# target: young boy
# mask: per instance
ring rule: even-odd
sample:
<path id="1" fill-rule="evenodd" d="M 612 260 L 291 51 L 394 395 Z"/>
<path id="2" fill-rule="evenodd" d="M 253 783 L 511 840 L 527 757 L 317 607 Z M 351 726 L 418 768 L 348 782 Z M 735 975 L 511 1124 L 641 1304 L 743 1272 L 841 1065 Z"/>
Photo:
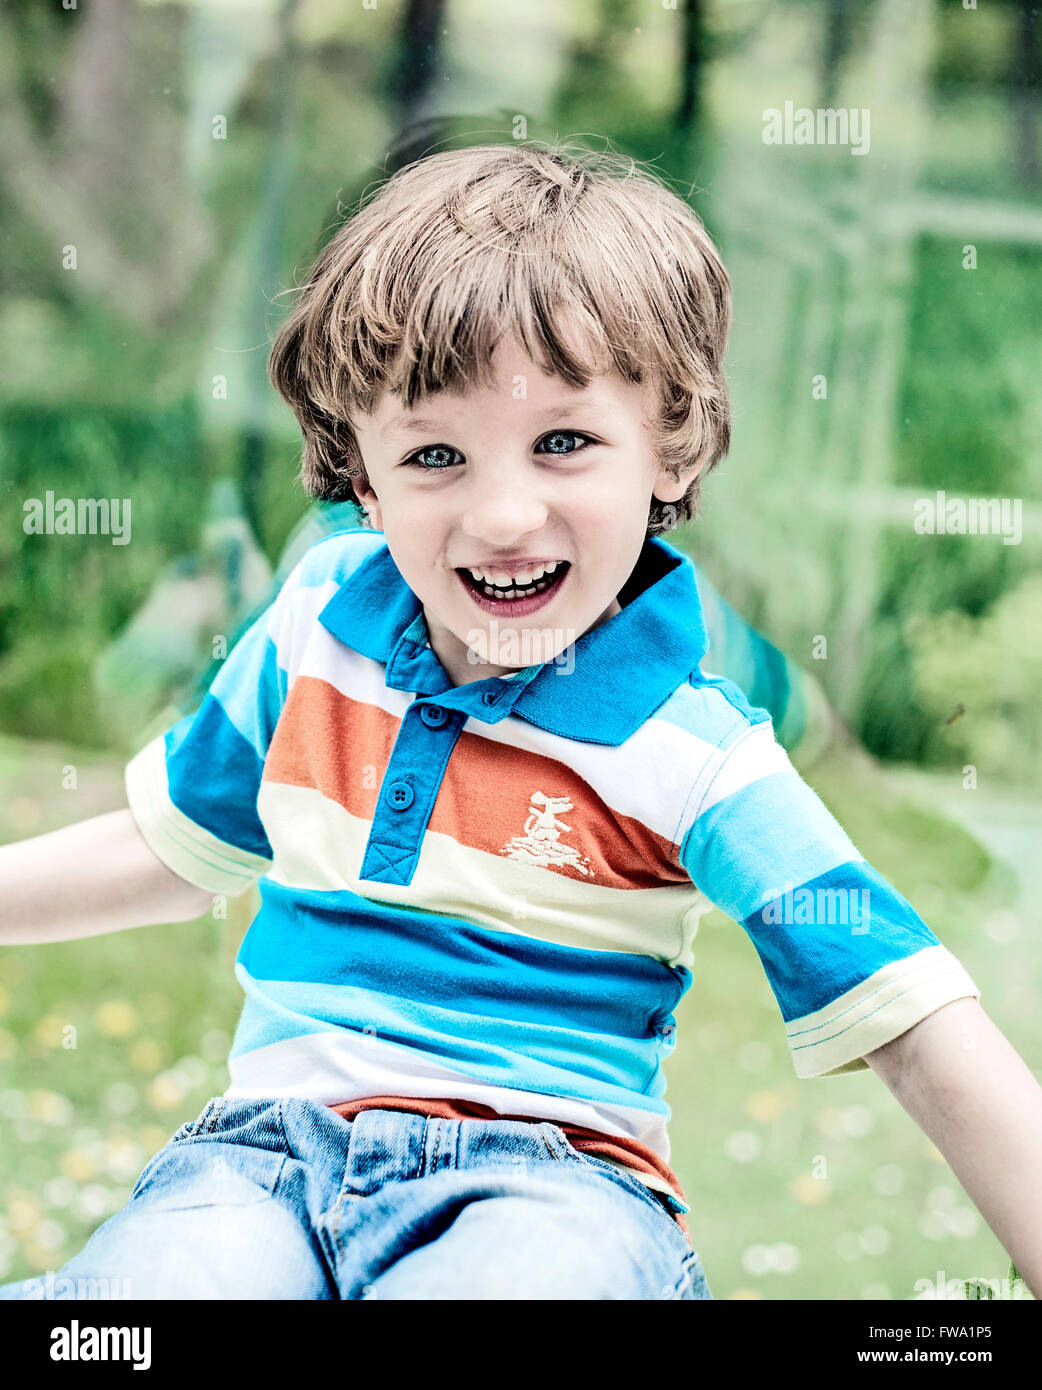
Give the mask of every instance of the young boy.
<path id="1" fill-rule="evenodd" d="M 228 658 L 199 709 L 147 745 L 127 766 L 128 809 L 0 852 L 0 941 L 39 941 L 188 918 L 259 880 L 262 903 L 235 965 L 246 1001 L 230 1055 L 230 1086 L 147 1163 L 128 1202 L 60 1273 L 66 1281 L 128 1278 L 132 1298 L 711 1298 L 669 1157 L 662 1063 L 675 1047 L 674 1008 L 688 987 L 697 919 L 715 902 L 749 932 L 777 998 L 798 1077 L 874 1068 L 944 1154 L 1037 1296 L 1042 1286 L 1038 1177 L 1042 1160 L 1042 1090 L 982 1009 L 973 980 L 901 896 L 872 869 L 791 764 L 767 715 L 728 680 L 701 672 L 707 640 L 691 562 L 661 534 L 697 511 L 701 478 L 729 447 L 729 404 L 721 365 L 730 323 L 730 280 L 700 222 L 682 200 L 630 163 L 519 144 L 443 152 L 398 171 L 323 250 L 273 348 L 269 372 L 303 428 L 303 483 L 315 498 L 359 500 L 369 520 L 313 544 Z M 42 1296 L 33 1280 L 0 1288 L 8 1299 Z"/>

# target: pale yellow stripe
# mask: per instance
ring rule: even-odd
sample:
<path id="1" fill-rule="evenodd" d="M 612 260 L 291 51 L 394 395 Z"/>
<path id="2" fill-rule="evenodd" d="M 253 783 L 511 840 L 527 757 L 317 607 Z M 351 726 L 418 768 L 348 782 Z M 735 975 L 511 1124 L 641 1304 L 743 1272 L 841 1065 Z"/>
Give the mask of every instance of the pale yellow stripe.
<path id="1" fill-rule="evenodd" d="M 864 1055 L 892 1040 L 947 1003 L 963 997 L 980 998 L 980 990 L 958 960 L 940 943 L 887 965 L 825 1008 L 788 1024 L 786 1034 L 798 1077 L 810 1078 L 867 1069 Z"/>
<path id="2" fill-rule="evenodd" d="M 318 891 L 351 891 L 370 899 L 463 918 L 479 925 L 564 946 L 652 955 L 667 964 L 691 964 L 691 944 L 699 917 L 711 905 L 691 883 L 627 891 L 576 880 L 554 869 L 531 866 L 460 845 L 449 836 L 427 830 L 412 883 L 402 886 L 356 878 L 364 859 L 371 825 L 311 789 L 264 781 L 258 805 L 276 854 L 268 879 L 287 887 Z"/>

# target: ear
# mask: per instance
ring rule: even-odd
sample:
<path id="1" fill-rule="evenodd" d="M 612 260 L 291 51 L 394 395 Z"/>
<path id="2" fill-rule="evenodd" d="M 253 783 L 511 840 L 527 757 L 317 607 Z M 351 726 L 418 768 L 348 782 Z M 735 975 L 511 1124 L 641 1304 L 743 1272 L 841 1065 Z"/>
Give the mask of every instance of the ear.
<path id="1" fill-rule="evenodd" d="M 701 470 L 703 460 L 680 472 L 679 478 L 664 468 L 657 473 L 652 495 L 661 503 L 671 503 L 679 501 L 684 495 Z"/>
<path id="2" fill-rule="evenodd" d="M 383 531 L 382 513 L 379 501 L 371 486 L 367 474 L 359 478 L 351 478 L 351 485 L 357 501 L 367 514 L 370 526 L 377 530 Z"/>

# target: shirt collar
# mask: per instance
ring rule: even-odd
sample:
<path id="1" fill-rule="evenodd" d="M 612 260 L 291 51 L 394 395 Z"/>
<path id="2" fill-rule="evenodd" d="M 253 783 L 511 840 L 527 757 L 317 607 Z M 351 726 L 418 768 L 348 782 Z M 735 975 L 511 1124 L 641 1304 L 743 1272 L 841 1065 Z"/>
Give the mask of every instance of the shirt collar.
<path id="1" fill-rule="evenodd" d="M 707 650 L 708 640 L 691 559 L 659 537 L 646 538 L 627 588 L 641 590 L 618 613 L 580 637 L 555 660 L 531 666 L 509 676 L 482 679 L 455 688 L 430 646 L 421 603 L 405 583 L 385 543 L 361 564 L 324 607 L 318 619 L 337 640 L 386 667 L 386 686 L 412 692 L 490 724 L 512 714 L 547 731 L 571 739 L 617 746 L 635 732 L 696 669 Z"/>

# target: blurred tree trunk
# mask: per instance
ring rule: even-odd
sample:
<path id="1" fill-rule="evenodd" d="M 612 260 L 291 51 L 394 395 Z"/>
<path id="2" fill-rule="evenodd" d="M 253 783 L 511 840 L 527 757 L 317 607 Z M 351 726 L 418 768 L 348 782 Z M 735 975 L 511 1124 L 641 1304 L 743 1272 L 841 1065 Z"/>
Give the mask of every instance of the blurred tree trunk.
<path id="1" fill-rule="evenodd" d="M 300 0 L 282 0 L 278 21 L 278 45 L 274 65 L 266 168 L 257 219 L 256 265 L 249 279 L 251 301 L 248 317 L 247 343 L 265 343 L 268 339 L 266 316 L 269 298 L 276 290 L 282 263 L 282 245 L 292 184 L 294 153 L 292 137 L 294 109 L 293 98 L 298 62 L 298 52 L 293 31 Z M 247 381 L 249 404 L 243 435 L 239 470 L 243 508 L 256 537 L 266 538 L 263 493 L 264 476 L 269 445 L 268 412 L 272 403 L 267 373 L 267 355 L 256 351 L 251 355 Z"/>
<path id="2" fill-rule="evenodd" d="M 819 106 L 827 109 L 833 106 L 841 72 L 849 50 L 851 37 L 848 5 L 850 0 L 826 0 L 822 54 L 821 62 Z"/>
<path id="3" fill-rule="evenodd" d="M 1015 131 L 1014 161 L 1020 180 L 1027 186 L 1037 186 L 1040 179 L 1038 138 L 1039 96 L 1042 85 L 1042 66 L 1040 16 L 1039 0 L 1017 0 L 1014 24 L 1012 28 L 1011 97 L 1014 111 Z"/>
<path id="4" fill-rule="evenodd" d="M 445 0 L 409 0 L 402 20 L 396 60 L 388 78 L 387 92 L 394 111 L 394 120 L 401 129 L 429 112 L 432 89 L 442 73 L 442 50 L 441 39 L 444 27 Z"/>
<path id="5" fill-rule="evenodd" d="M 0 119 L 5 133 L 0 145 L 0 176 L 11 198 L 51 243 L 56 262 L 66 244 L 76 247 L 76 277 L 83 286 L 144 327 L 159 328 L 178 308 L 206 255 L 209 239 L 204 210 L 183 177 L 184 154 L 183 129 L 177 113 L 187 11 L 177 4 L 160 8 L 144 24 L 135 0 L 94 0 L 66 23 L 76 26 L 66 42 L 71 52 L 60 73 L 50 63 L 44 75 L 56 92 L 50 104 L 47 135 L 31 119 L 20 79 L 34 64 L 22 48 L 53 42 L 57 19 L 47 29 L 11 15 L 0 16 Z M 156 24 L 165 31 L 162 43 L 155 42 Z"/>
<path id="6" fill-rule="evenodd" d="M 701 83 L 706 46 L 706 33 L 703 0 L 687 0 L 684 8 L 681 41 L 681 92 L 675 116 L 675 125 L 682 131 L 690 129 L 699 122 L 701 111 Z"/>

